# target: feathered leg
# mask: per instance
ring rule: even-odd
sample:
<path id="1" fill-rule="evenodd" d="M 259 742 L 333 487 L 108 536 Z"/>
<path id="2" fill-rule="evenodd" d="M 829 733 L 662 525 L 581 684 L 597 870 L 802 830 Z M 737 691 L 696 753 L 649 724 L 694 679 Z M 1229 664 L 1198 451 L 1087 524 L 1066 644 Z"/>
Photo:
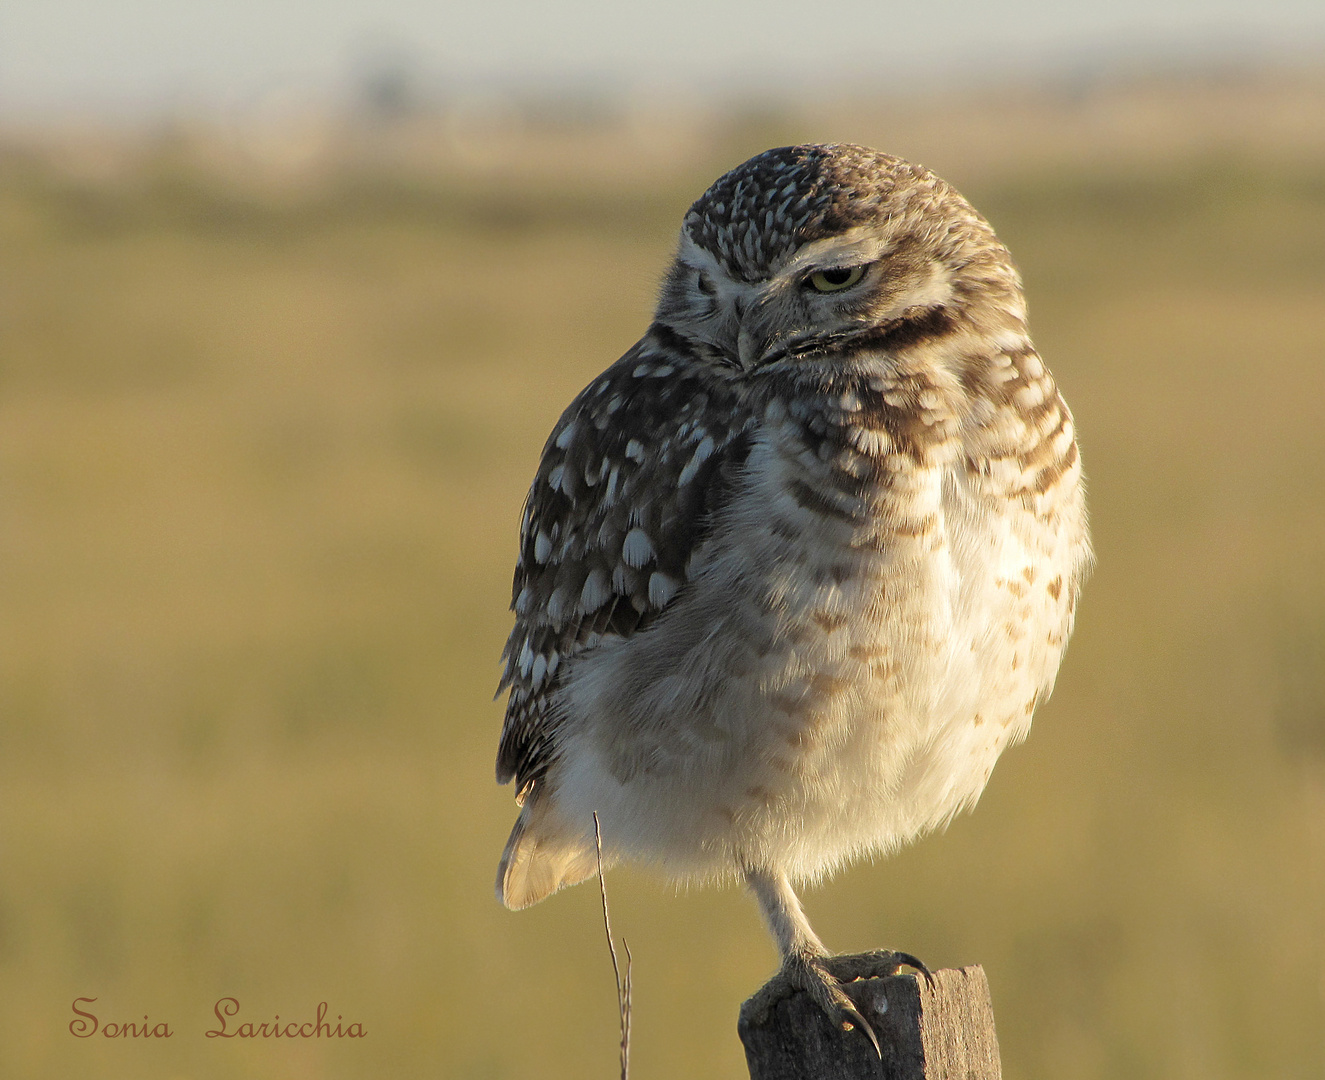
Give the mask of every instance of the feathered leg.
<path id="1" fill-rule="evenodd" d="M 873 1030 L 842 988 L 843 979 L 832 968 L 839 967 L 812 930 L 786 875 L 780 872 L 746 868 L 745 880 L 757 899 L 782 956 L 781 976 L 789 985 L 804 990 L 823 1010 L 833 1024 L 845 1031 L 855 1027 L 868 1037 L 878 1054 L 881 1049 Z M 905 964 L 929 974 L 919 961 L 907 954 L 881 952 L 870 954 L 870 975 L 888 974 Z M 866 972 L 842 970 L 848 981 Z"/>

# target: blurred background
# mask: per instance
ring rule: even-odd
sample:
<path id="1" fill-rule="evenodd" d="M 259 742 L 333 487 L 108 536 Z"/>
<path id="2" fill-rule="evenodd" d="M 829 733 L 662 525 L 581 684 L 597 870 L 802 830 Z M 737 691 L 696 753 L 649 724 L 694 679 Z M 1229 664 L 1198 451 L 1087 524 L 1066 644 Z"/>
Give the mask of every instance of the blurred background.
<path id="1" fill-rule="evenodd" d="M 1099 559 L 1058 686 L 1027 744 L 1005 755 L 978 810 L 891 861 L 859 866 L 805 895 L 814 924 L 831 948 L 904 947 L 937 966 L 983 963 L 991 983 L 1007 1076 L 1029 1080 L 1325 1078 L 1325 6 L 1313 3 L 890 3 L 687 0 L 656 9 L 596 2 L 9 0 L 0 9 L 0 1076 L 20 1078 L 561 1078 L 616 1075 L 616 1004 L 595 889 L 583 886 L 517 915 L 495 904 L 491 879 L 516 808 L 491 778 L 502 703 L 493 701 L 522 499 L 546 432 L 574 393 L 641 335 L 683 211 L 714 177 L 758 150 L 795 141 L 860 141 L 931 165 L 989 217 L 1023 268 L 1037 343 L 1078 416 Z M 684 892 L 628 868 L 609 874 L 614 923 L 635 953 L 634 1077 L 744 1077 L 735 1014 L 777 963 L 753 904 L 737 890 Z M 312 1020 L 319 1003 L 368 1031 L 364 1040 L 208 1040 L 214 1002 L 229 995 L 247 1021 Z M 73 998 L 103 1022 L 169 1022 L 171 1039 L 73 1038 Z"/>

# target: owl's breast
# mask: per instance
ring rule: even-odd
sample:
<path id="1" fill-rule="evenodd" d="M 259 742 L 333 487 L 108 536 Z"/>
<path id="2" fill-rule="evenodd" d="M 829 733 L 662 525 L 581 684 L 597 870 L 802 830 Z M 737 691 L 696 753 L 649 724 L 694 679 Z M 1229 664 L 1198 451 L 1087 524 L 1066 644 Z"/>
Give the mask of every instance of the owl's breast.
<path id="1" fill-rule="evenodd" d="M 829 822 L 824 832 L 868 846 L 936 826 L 979 796 L 1001 750 L 1027 733 L 1034 705 L 1050 691 L 1066 643 L 1086 541 L 1077 473 L 1067 474 L 1051 505 L 989 478 L 997 469 L 974 457 L 958 425 L 917 421 L 910 432 L 862 423 L 825 424 L 816 434 L 793 414 L 773 409 L 747 461 L 746 492 L 731 510 L 730 544 L 715 544 L 707 570 L 729 610 L 755 611 L 765 654 L 757 669 L 758 709 L 735 734 L 747 749 L 740 759 L 768 764 L 748 790 L 777 792 L 796 820 Z"/>
<path id="2" fill-rule="evenodd" d="M 1070 627 L 1074 550 L 1062 527 L 1009 493 L 991 488 L 981 463 L 969 460 L 956 426 L 937 427 L 923 444 L 857 425 L 818 425 L 774 404 L 756 428 L 737 489 L 688 567 L 688 585 L 647 630 L 596 649 L 574 665 L 558 705 L 566 719 L 566 783 L 587 805 L 620 806 L 636 847 L 681 865 L 683 852 L 670 850 L 672 836 L 705 837 L 700 849 L 732 858 L 772 858 L 810 875 L 855 851 L 896 845 L 945 820 L 979 795 L 1002 748 L 1025 733 L 1036 701 L 1050 687 Z"/>

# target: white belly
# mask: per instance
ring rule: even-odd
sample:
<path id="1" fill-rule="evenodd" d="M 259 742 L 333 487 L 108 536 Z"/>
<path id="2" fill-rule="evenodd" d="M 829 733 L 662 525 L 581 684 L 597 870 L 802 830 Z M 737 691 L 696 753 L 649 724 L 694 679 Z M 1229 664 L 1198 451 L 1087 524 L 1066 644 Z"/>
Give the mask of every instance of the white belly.
<path id="1" fill-rule="evenodd" d="M 896 848 L 975 802 L 1003 748 L 1026 734 L 1035 702 L 1051 688 L 1071 622 L 1069 578 L 1077 555 L 1069 541 L 1026 509 L 980 497 L 951 469 L 935 467 L 908 478 L 900 527 L 887 543 L 861 546 L 859 534 L 811 521 L 770 482 L 767 500 L 749 499 L 746 517 L 731 530 L 743 543 L 711 553 L 696 586 L 648 630 L 587 653 L 569 673 L 560 703 L 567 718 L 555 809 L 572 829 L 598 811 L 611 853 L 658 862 L 677 875 L 719 877 L 747 866 L 777 866 L 799 880 L 820 875 L 857 855 Z"/>

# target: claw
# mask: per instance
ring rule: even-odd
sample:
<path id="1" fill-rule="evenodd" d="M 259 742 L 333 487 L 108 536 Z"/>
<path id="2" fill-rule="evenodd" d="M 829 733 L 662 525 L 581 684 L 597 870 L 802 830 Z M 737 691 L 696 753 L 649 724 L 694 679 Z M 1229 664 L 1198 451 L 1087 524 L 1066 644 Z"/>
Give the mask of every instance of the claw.
<path id="1" fill-rule="evenodd" d="M 877 1056 L 882 1059 L 880 1043 L 870 1024 L 844 990 L 843 983 L 852 981 L 851 976 L 844 980 L 831 969 L 832 958 L 824 955 L 802 954 L 789 957 L 784 961 L 783 976 L 789 984 L 805 991 L 824 1012 L 832 1024 L 844 1031 L 858 1029 L 870 1042 Z"/>
<path id="2" fill-rule="evenodd" d="M 853 1005 L 842 1006 L 842 1011 L 849 1019 L 841 1024 L 843 1031 L 848 1031 L 855 1027 L 868 1037 L 878 1058 L 882 1060 L 881 1048 L 878 1040 L 870 1025 Z"/>
<path id="3" fill-rule="evenodd" d="M 932 986 L 934 983 L 934 977 L 925 964 L 911 954 L 896 952 L 894 955 L 898 962 L 899 967 L 903 965 L 912 967 L 925 977 L 928 983 Z"/>

